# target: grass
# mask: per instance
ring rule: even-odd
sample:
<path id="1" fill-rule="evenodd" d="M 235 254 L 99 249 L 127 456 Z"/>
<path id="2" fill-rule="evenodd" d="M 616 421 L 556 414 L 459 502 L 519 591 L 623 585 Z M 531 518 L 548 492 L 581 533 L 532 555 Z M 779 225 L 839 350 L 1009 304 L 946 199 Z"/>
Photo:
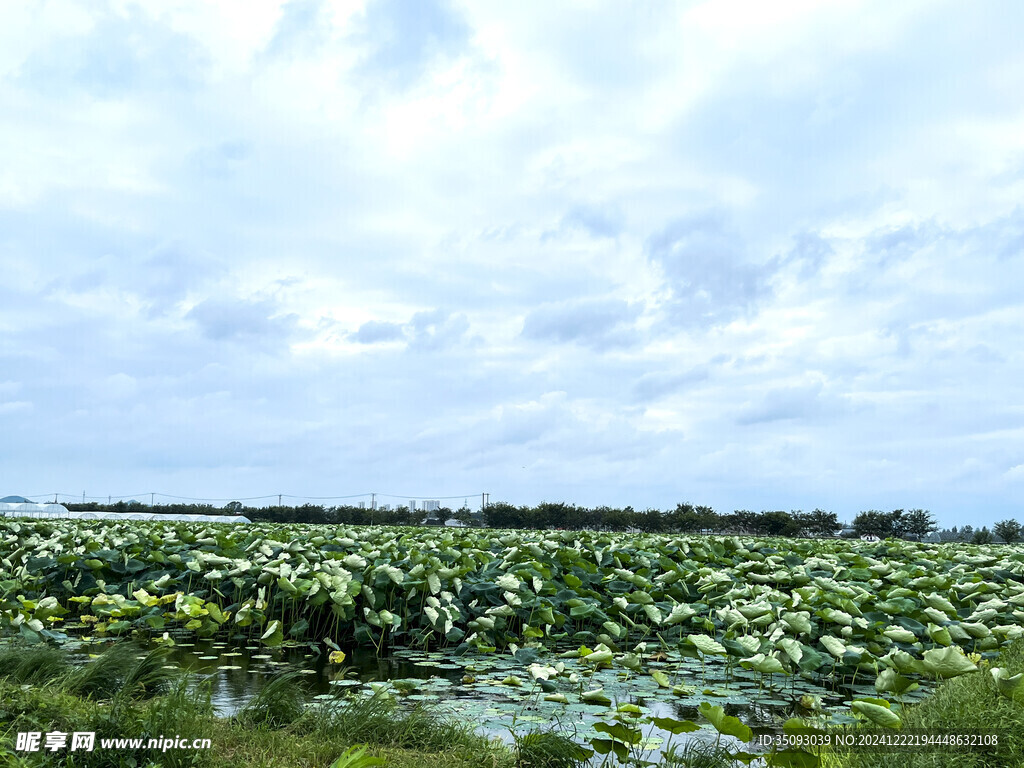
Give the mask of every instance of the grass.
<path id="1" fill-rule="evenodd" d="M 731 768 L 736 763 L 731 758 L 728 750 L 714 742 L 709 742 L 693 739 L 682 745 L 673 745 L 664 753 L 662 765 L 666 768 Z"/>
<path id="2" fill-rule="evenodd" d="M 1024 671 L 1024 641 L 1018 641 L 1002 652 L 998 662 L 983 666 L 980 671 L 946 681 L 939 685 L 931 696 L 918 704 L 906 707 L 902 714 L 904 731 L 920 729 L 939 734 L 998 733 L 1000 750 L 957 751 L 953 752 L 940 748 L 895 754 L 868 753 L 863 751 L 831 752 L 823 755 L 822 765 L 826 768 L 875 768 L 899 763 L 900 768 L 947 768 L 953 764 L 958 768 L 996 768 L 1024 766 L 1024 699 L 1013 700 L 999 692 L 989 671 L 990 667 L 1004 667 L 1014 674 Z M 876 728 L 864 732 L 880 731 Z"/>
<path id="3" fill-rule="evenodd" d="M 249 727 L 276 728 L 292 723 L 301 717 L 304 711 L 304 702 L 306 695 L 301 685 L 301 676 L 297 671 L 279 675 L 265 684 L 260 690 L 244 707 L 237 716 L 239 722 Z"/>
<path id="4" fill-rule="evenodd" d="M 80 768 L 326 768 L 356 745 L 368 745 L 364 757 L 381 757 L 389 768 L 516 768 L 513 751 L 474 733 L 471 725 L 457 723 L 421 709 L 401 710 L 393 701 L 377 696 L 366 699 L 338 700 L 327 707 L 304 707 L 305 696 L 295 675 L 282 675 L 269 682 L 237 718 L 217 718 L 211 706 L 208 686 L 166 667 L 161 650 L 138 658 L 138 650 L 127 644 L 114 647 L 83 665 L 73 666 L 64 651 L 37 647 L 20 647 L 0 651 L 0 765 L 15 768 L 54 766 Z M 62 750 L 55 753 L 14 751 L 17 732 L 96 732 L 97 748 L 92 752 Z M 147 749 L 99 750 L 102 738 L 157 738 L 161 737 L 210 738 L 213 746 L 208 750 L 161 752 Z"/>
<path id="5" fill-rule="evenodd" d="M 125 675 L 121 681 L 119 694 L 131 698 L 146 699 L 168 691 L 180 677 L 180 673 L 167 663 L 169 648 L 159 647 L 150 651 L 140 659 L 128 665 Z"/>
<path id="6" fill-rule="evenodd" d="M 487 740 L 475 733 L 471 724 L 440 716 L 421 707 L 402 710 L 393 699 L 378 694 L 370 697 L 339 700 L 324 707 L 311 710 L 307 720 L 308 726 L 325 735 L 333 735 L 350 742 L 430 752 L 445 751 L 475 751 L 486 746 Z"/>
<path id="7" fill-rule="evenodd" d="M 555 731 L 535 731 L 514 736 L 518 768 L 575 768 L 583 763 L 591 752 L 564 735 Z"/>
<path id="8" fill-rule="evenodd" d="M 72 669 L 60 686 L 66 692 L 89 699 L 100 699 L 111 698 L 121 690 L 125 682 L 130 667 L 134 665 L 138 651 L 128 644 L 118 644 L 82 665 Z"/>
<path id="9" fill-rule="evenodd" d="M 0 651 L 0 676 L 21 684 L 42 684 L 64 675 L 69 668 L 66 654 L 61 650 L 45 646 L 17 649 L 11 648 Z"/>

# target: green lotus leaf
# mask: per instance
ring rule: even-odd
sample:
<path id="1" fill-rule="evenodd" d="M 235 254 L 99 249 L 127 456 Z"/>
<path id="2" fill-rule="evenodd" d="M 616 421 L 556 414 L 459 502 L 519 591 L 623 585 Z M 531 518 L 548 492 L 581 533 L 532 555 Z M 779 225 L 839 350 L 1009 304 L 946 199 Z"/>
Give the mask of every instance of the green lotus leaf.
<path id="1" fill-rule="evenodd" d="M 804 653 L 804 646 L 792 638 L 784 637 L 778 640 L 776 646 L 783 650 L 794 664 L 798 664 L 803 657 Z"/>
<path id="2" fill-rule="evenodd" d="M 734 736 L 744 742 L 750 742 L 753 737 L 753 731 L 736 717 L 727 716 L 721 706 L 713 706 L 707 702 L 702 702 L 699 709 L 701 714 L 710 721 L 717 731 L 724 735 Z"/>
<path id="3" fill-rule="evenodd" d="M 868 700 L 860 699 L 852 702 L 851 707 L 854 712 L 863 716 L 875 724 L 894 729 L 899 729 L 903 726 L 900 717 L 889 708 L 888 703 L 877 699 Z"/>
<path id="4" fill-rule="evenodd" d="M 609 620 L 603 623 L 602 626 L 608 634 L 617 640 L 627 634 L 625 629 L 620 625 Z"/>
<path id="5" fill-rule="evenodd" d="M 656 624 L 661 624 L 664 620 L 662 613 L 654 604 L 647 604 L 642 606 L 645 613 L 652 622 Z"/>
<path id="6" fill-rule="evenodd" d="M 821 644 L 834 656 L 838 659 L 843 657 L 847 650 L 845 644 L 837 638 L 827 635 L 821 637 L 820 640 Z"/>
<path id="7" fill-rule="evenodd" d="M 901 675 L 894 668 L 886 668 L 880 672 L 875 682 L 875 689 L 879 692 L 890 692 L 899 695 L 917 688 L 918 684 L 907 678 Z"/>
<path id="8" fill-rule="evenodd" d="M 615 659 L 617 664 L 633 671 L 640 671 L 642 666 L 639 655 L 634 653 L 625 654 Z M 590 657 L 588 657 L 584 662 L 589 662 Z"/>
<path id="9" fill-rule="evenodd" d="M 882 634 L 886 637 L 894 641 L 909 644 L 916 642 L 918 637 L 912 632 L 899 626 L 889 626 Z"/>
<path id="10" fill-rule="evenodd" d="M 665 673 L 659 670 L 651 671 L 651 676 L 660 688 L 670 688 L 671 686 L 669 678 Z"/>
<path id="11" fill-rule="evenodd" d="M 727 655 L 726 649 L 719 643 L 712 638 L 706 635 L 687 635 L 686 642 L 694 647 L 704 655 Z"/>
<path id="12" fill-rule="evenodd" d="M 755 670 L 763 674 L 768 674 L 785 673 L 785 669 L 779 660 L 773 656 L 769 656 L 759 653 L 752 657 L 741 661 L 741 665 Z"/>
<path id="13" fill-rule="evenodd" d="M 780 621 L 785 624 L 793 631 L 798 634 L 810 634 L 812 631 L 812 626 L 810 620 L 810 613 L 802 612 L 791 612 L 785 613 L 780 616 Z"/>
<path id="14" fill-rule="evenodd" d="M 956 607 L 945 597 L 935 593 L 921 596 L 922 598 L 929 607 L 941 611 L 950 616 L 956 616 Z"/>
<path id="15" fill-rule="evenodd" d="M 605 650 L 595 651 L 582 657 L 582 661 L 586 664 L 591 665 L 596 665 L 611 662 L 613 658 L 613 651 L 605 649 Z"/>
<path id="16" fill-rule="evenodd" d="M 656 727 L 675 735 L 692 732 L 700 730 L 700 726 L 688 720 L 678 720 L 674 718 L 666 717 L 652 717 L 651 721 Z"/>
<path id="17" fill-rule="evenodd" d="M 988 637 L 991 633 L 991 630 L 984 624 L 977 622 L 965 622 L 960 622 L 960 627 L 971 637 L 977 639 Z"/>
<path id="18" fill-rule="evenodd" d="M 283 640 L 283 629 L 280 621 L 274 620 L 269 624 L 267 629 L 260 638 L 261 642 L 268 646 L 274 647 L 280 645 Z"/>
<path id="19" fill-rule="evenodd" d="M 932 676 L 938 678 L 949 678 L 972 672 L 977 671 L 977 666 L 967 658 L 959 647 L 949 646 L 950 647 L 931 649 L 924 652 L 920 663 L 923 670 Z"/>
<path id="20" fill-rule="evenodd" d="M 1004 668 L 995 667 L 990 670 L 990 673 L 997 686 L 997 690 L 1003 695 L 1011 699 L 1016 698 L 1019 694 L 1024 694 L 1024 690 L 1021 686 L 1024 681 L 1024 673 L 1020 673 L 1011 676 L 1008 670 Z"/>
<path id="21" fill-rule="evenodd" d="M 943 627 L 938 626 L 934 624 L 929 624 L 927 628 L 927 632 L 931 640 L 939 645 L 946 646 L 952 645 L 952 640 L 950 632 Z"/>
<path id="22" fill-rule="evenodd" d="M 581 700 L 591 704 L 596 704 L 609 705 L 611 701 L 604 692 L 604 687 L 583 692 L 581 695 Z"/>
<path id="23" fill-rule="evenodd" d="M 664 621 L 665 626 L 672 626 L 683 622 L 698 614 L 687 604 L 681 603 L 674 606 Z"/>

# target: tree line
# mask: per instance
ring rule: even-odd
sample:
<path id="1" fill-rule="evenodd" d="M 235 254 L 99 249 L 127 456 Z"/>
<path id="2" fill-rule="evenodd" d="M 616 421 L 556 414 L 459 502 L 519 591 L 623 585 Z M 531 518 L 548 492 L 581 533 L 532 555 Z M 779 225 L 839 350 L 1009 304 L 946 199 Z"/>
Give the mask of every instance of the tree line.
<path id="1" fill-rule="evenodd" d="M 221 507 L 205 504 L 176 504 L 152 506 L 138 502 L 99 503 L 93 502 L 64 504 L 71 510 L 88 511 L 135 512 L 150 514 L 220 514 L 243 515 L 253 521 L 358 525 L 406 525 L 441 524 L 454 519 L 466 525 L 522 529 L 586 529 L 606 531 L 638 531 L 648 533 L 702 533 L 805 537 L 868 536 L 921 540 L 938 531 L 938 540 L 983 543 L 999 540 L 1013 542 L 1024 537 L 1021 525 L 1014 520 L 1002 520 L 989 531 L 986 527 L 976 531 L 970 526 L 939 531 L 933 515 L 926 510 L 861 511 L 848 526 L 840 522 L 836 513 L 823 510 L 763 511 L 737 510 L 731 513 L 719 513 L 710 507 L 681 503 L 671 510 L 621 508 L 605 506 L 587 507 L 572 504 L 547 502 L 531 506 L 497 502 L 489 504 L 482 513 L 463 507 L 457 510 L 444 507 L 431 513 L 400 507 L 389 509 L 346 505 L 334 506 L 315 505 L 250 507 L 236 501 Z"/>
<path id="2" fill-rule="evenodd" d="M 338 524 L 343 525 L 422 525 L 426 520 L 428 513 L 422 510 L 410 511 L 407 506 L 390 509 L 378 508 L 374 509 L 348 505 L 338 506 L 328 506 L 312 504 L 257 507 L 246 506 L 239 502 L 231 502 L 222 507 L 206 504 L 163 504 L 153 506 L 139 502 L 122 502 L 110 504 L 92 502 L 80 503 L 63 503 L 71 511 L 85 511 L 177 515 L 188 514 L 211 515 L 242 515 L 255 522 Z M 442 520 L 446 520 L 457 516 L 452 510 L 446 508 L 441 511 Z M 460 516 L 470 525 L 471 517 L 469 509 L 463 509 Z"/>
<path id="3" fill-rule="evenodd" d="M 734 534 L 799 537 L 868 536 L 922 540 L 934 533 L 939 541 L 961 541 L 981 544 L 1001 541 L 1011 543 L 1024 539 L 1024 527 L 1013 519 L 1000 521 L 990 530 L 986 527 L 976 530 L 969 526 L 939 530 L 933 515 L 927 510 L 860 511 L 849 525 L 840 522 L 836 513 L 818 509 L 811 511 L 761 511 L 737 510 L 731 513 L 719 513 L 710 507 L 683 503 L 670 510 L 578 506 L 573 504 L 545 502 L 534 506 L 497 502 L 489 504 L 482 513 L 463 507 L 457 510 L 443 507 L 431 513 L 400 507 L 389 509 L 346 505 L 330 506 L 317 505 L 249 507 L 234 501 L 220 508 L 209 504 L 176 504 L 152 506 L 138 502 L 113 503 L 65 503 L 68 510 L 85 511 L 134 512 L 149 514 L 216 514 L 243 515 L 253 521 L 355 525 L 408 525 L 443 524 L 449 520 L 456 520 L 465 525 L 520 529 L 585 529 L 605 531 L 637 531 L 647 533 L 685 533 Z"/>

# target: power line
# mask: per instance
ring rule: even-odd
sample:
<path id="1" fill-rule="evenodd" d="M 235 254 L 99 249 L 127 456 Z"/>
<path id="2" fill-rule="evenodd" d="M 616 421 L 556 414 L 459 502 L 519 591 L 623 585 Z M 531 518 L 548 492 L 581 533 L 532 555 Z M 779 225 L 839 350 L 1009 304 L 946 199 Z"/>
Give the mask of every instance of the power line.
<path id="1" fill-rule="evenodd" d="M 283 497 L 304 500 L 330 500 L 356 498 L 364 497 L 374 495 L 370 493 L 355 494 L 344 496 L 319 496 L 315 497 L 291 495 L 292 494 L 279 494 Z"/>
<path id="2" fill-rule="evenodd" d="M 468 494 L 461 494 L 449 496 L 418 496 L 402 494 L 390 494 L 378 493 L 375 495 L 393 498 L 402 498 L 412 500 L 445 500 L 454 499 L 462 497 L 465 498 Z"/>
<path id="3" fill-rule="evenodd" d="M 189 497 L 179 496 L 161 493 L 155 493 L 163 498 L 169 498 L 178 500 L 197 501 L 224 501 L 228 502 L 235 501 L 252 501 L 266 499 L 274 499 L 278 494 L 270 494 L 261 496 L 249 497 L 206 498 L 196 497 Z"/>
<path id="4" fill-rule="evenodd" d="M 450 500 L 475 495 L 475 493 L 444 496 L 431 495 L 425 496 L 371 492 L 331 496 L 305 496 L 289 494 L 272 494 L 248 497 L 189 497 L 149 491 L 129 494 L 86 495 L 62 492 L 53 492 L 29 495 L 24 498 L 48 498 L 52 496 L 55 500 L 59 497 L 71 498 L 75 503 L 79 499 L 102 502 L 105 498 L 108 504 L 114 497 L 120 501 L 151 495 L 151 504 L 156 496 L 177 501 L 196 502 L 239 502 L 268 500 L 285 498 L 302 501 L 330 501 L 372 497 L 381 497 L 412 500 Z"/>

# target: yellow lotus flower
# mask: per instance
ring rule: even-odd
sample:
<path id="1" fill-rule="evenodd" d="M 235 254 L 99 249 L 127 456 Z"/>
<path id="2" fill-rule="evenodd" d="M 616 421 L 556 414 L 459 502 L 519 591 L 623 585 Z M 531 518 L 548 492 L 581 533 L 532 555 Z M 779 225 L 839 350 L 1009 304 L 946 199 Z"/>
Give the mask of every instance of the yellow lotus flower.
<path id="1" fill-rule="evenodd" d="M 346 658 L 346 654 L 342 651 L 338 650 L 330 653 L 329 658 L 329 662 L 333 664 L 339 664 L 343 662 Z"/>

